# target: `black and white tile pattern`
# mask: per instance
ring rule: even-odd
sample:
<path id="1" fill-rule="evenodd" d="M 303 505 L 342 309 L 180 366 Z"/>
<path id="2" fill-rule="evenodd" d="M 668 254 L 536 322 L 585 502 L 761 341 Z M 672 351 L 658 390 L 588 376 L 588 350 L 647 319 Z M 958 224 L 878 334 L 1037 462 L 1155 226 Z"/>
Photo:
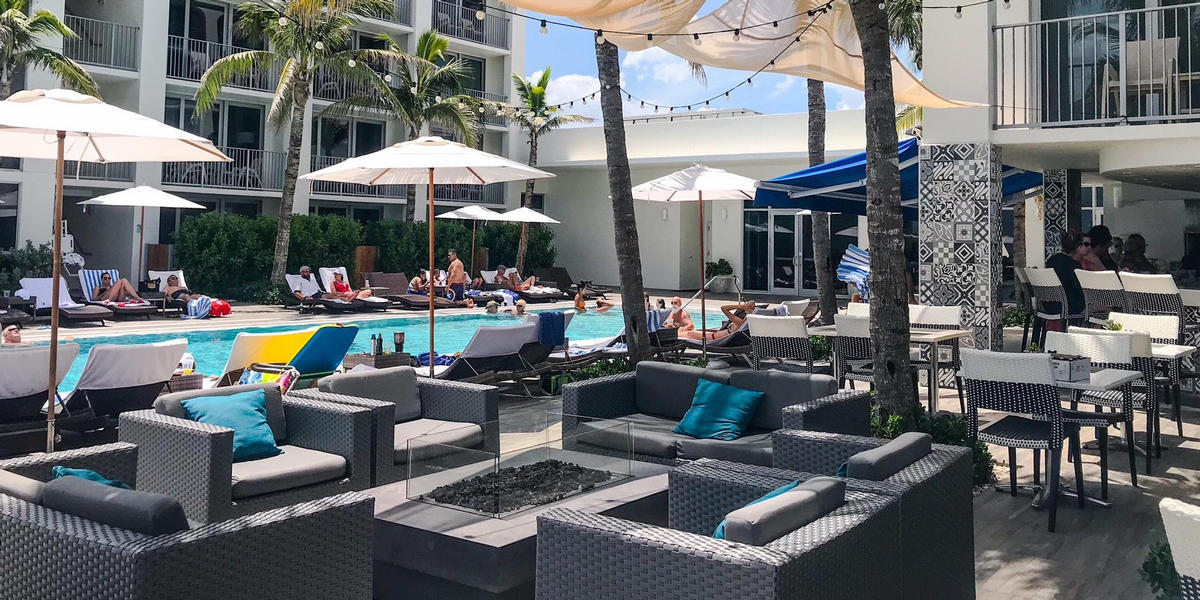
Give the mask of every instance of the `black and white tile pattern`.
<path id="1" fill-rule="evenodd" d="M 1063 169 L 1043 170 L 1043 210 L 1044 232 L 1044 258 L 1047 259 L 1060 250 L 1062 234 L 1067 230 L 1067 170 Z M 1032 264 L 1028 266 L 1043 266 Z"/>

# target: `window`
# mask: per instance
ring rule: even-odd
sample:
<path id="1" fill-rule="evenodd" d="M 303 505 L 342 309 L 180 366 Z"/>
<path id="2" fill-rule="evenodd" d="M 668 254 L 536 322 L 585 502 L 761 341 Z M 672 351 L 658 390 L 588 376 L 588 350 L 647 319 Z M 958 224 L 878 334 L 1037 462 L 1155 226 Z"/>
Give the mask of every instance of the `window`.
<path id="1" fill-rule="evenodd" d="M 241 34 L 235 24 L 236 18 L 236 8 L 227 4 L 200 0 L 170 0 L 168 31 L 169 35 L 221 44 L 230 44 L 240 47 L 255 49 L 265 48 L 261 41 L 248 39 Z"/>
<path id="2" fill-rule="evenodd" d="M 769 213 L 765 210 L 744 210 L 743 254 L 743 271 L 742 278 L 745 289 L 766 291 L 768 287 L 768 249 L 769 245 L 768 232 Z"/>
<path id="3" fill-rule="evenodd" d="M 536 211 L 545 213 L 545 193 L 534 193 L 533 196 L 532 201 L 529 205 L 529 207 Z M 524 206 L 526 201 L 526 194 L 522 191 L 521 197 L 522 206 Z"/>
<path id="4" fill-rule="evenodd" d="M 470 90 L 481 91 L 485 91 L 485 63 L 483 59 L 455 53 L 445 53 L 445 58 L 442 64 L 458 59 L 462 62 L 464 72 L 464 76 L 462 80 L 462 88 Z"/>
<path id="5" fill-rule="evenodd" d="M 15 184 L 0 184 L 0 249 L 13 248 L 17 245 L 17 220 L 19 204 L 19 186 Z"/>
<path id="6" fill-rule="evenodd" d="M 222 206 L 220 211 L 226 214 L 239 215 L 249 217 L 257 217 L 260 212 L 259 204 L 255 201 L 246 201 L 225 199 L 221 201 Z"/>
<path id="7" fill-rule="evenodd" d="M 244 105 L 221 101 L 205 114 L 195 115 L 196 103 L 190 99 L 168 96 L 165 102 L 164 123 L 207 138 L 219 146 L 258 150 L 263 149 L 263 108 L 259 106 Z"/>
<path id="8" fill-rule="evenodd" d="M 358 156 L 379 150 L 384 147 L 385 126 L 382 122 L 362 120 L 350 120 L 321 118 L 313 139 L 313 151 L 317 156 L 343 158 Z"/>
<path id="9" fill-rule="evenodd" d="M 1103 187 L 1093 187 L 1083 186 L 1081 189 L 1080 201 L 1081 207 L 1081 231 L 1086 232 L 1093 226 L 1103 224 L 1104 202 L 1104 191 Z"/>

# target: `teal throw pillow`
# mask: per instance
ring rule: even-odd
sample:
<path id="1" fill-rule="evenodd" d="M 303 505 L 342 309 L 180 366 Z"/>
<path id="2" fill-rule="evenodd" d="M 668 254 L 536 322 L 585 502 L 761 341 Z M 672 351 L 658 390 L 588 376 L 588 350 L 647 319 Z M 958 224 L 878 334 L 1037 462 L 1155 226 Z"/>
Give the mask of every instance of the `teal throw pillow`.
<path id="1" fill-rule="evenodd" d="M 227 395 L 191 397 L 181 402 L 189 419 L 202 423 L 228 428 L 234 430 L 233 443 L 233 462 L 240 462 L 272 457 L 283 452 L 275 444 L 273 433 L 267 422 L 267 416 L 265 392 L 261 389 Z"/>
<path id="2" fill-rule="evenodd" d="M 52 467 L 52 475 L 53 479 L 59 479 L 65 477 L 76 477 L 102 484 L 108 486 L 123 489 L 132 489 L 129 485 L 123 482 L 106 478 L 93 470 L 85 469 L 70 468 L 59 465 Z"/>
<path id="3" fill-rule="evenodd" d="M 797 487 L 801 483 L 797 480 L 779 487 L 756 499 L 748 503 L 741 508 L 751 506 L 780 495 L 789 491 Z M 725 539 L 725 534 L 726 520 L 723 519 L 715 530 L 712 536 L 717 539 Z"/>
<path id="4" fill-rule="evenodd" d="M 763 392 L 744 389 L 704 379 L 698 379 L 691 407 L 674 429 L 674 432 L 700 439 L 734 440 L 741 436 L 750 423 L 763 396 Z"/>

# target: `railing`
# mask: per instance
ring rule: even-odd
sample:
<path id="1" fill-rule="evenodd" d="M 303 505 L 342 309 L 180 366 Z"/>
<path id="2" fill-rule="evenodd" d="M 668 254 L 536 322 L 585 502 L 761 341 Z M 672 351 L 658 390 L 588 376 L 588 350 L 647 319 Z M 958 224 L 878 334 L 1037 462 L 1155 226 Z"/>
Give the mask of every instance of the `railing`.
<path id="1" fill-rule="evenodd" d="M 337 101 L 367 93 L 370 89 L 360 84 L 350 82 L 340 75 L 329 71 L 323 68 L 319 68 L 314 77 L 313 96 L 319 99 Z"/>
<path id="2" fill-rule="evenodd" d="M 73 30 L 78 37 L 64 39 L 64 55 L 81 63 L 137 71 L 139 28 L 132 26 L 71 15 L 67 15 L 64 20 L 65 24 Z"/>
<path id="3" fill-rule="evenodd" d="M 501 183 L 482 185 L 473 185 L 446 184 L 434 186 L 434 195 L 435 201 L 444 201 L 461 202 L 473 204 L 503 204 L 505 200 L 505 184 Z"/>
<path id="4" fill-rule="evenodd" d="M 281 191 L 286 160 L 286 153 L 252 149 L 225 147 L 217 147 L 233 160 L 229 162 L 175 162 L 163 164 L 163 184 L 250 190 Z"/>
<path id="5" fill-rule="evenodd" d="M 395 0 L 393 9 L 391 14 L 368 15 L 378 19 L 408 25 L 412 25 L 412 17 L 411 0 Z"/>
<path id="6" fill-rule="evenodd" d="M 1115 12 L 993 27 L 993 47 L 997 78 L 992 98 L 995 128 L 1021 127 L 1088 126 L 1200 120 L 1200 42 L 1195 33 L 1200 27 L 1200 3 L 1168 7 Z"/>
<path id="7" fill-rule="evenodd" d="M 68 180 L 76 179 L 85 180 L 102 180 L 107 181 L 130 182 L 134 181 L 134 163 L 97 163 L 70 161 L 66 161 L 64 165 L 64 178 Z"/>
<path id="8" fill-rule="evenodd" d="M 378 185 L 374 186 L 368 185 L 321 181 L 312 181 L 312 193 L 317 194 L 345 196 L 355 196 L 393 198 L 402 198 L 406 196 L 406 185 Z M 312 171 L 334 165 L 347 159 L 341 157 L 319 156 L 313 155 L 312 160 Z"/>
<path id="9" fill-rule="evenodd" d="M 502 104 L 507 104 L 509 100 L 508 96 L 476 90 L 468 89 L 464 93 L 480 99 Z M 500 114 L 496 114 L 490 105 L 485 111 L 484 122 L 489 125 L 494 125 L 504 127 L 508 127 L 508 119 Z"/>
<path id="10" fill-rule="evenodd" d="M 457 38 L 505 49 L 510 48 L 510 19 L 492 14 L 485 14 L 482 20 L 477 18 L 477 9 L 464 7 L 444 0 L 433 0 L 432 26 L 441 33 Z"/>
<path id="11" fill-rule="evenodd" d="M 167 77 L 198 82 L 204 73 L 214 62 L 226 56 L 249 49 L 230 45 L 185 38 L 178 36 L 168 36 Z M 264 91 L 274 91 L 278 80 L 278 69 L 274 67 L 267 69 L 254 67 L 248 73 L 232 77 L 227 86 Z"/>

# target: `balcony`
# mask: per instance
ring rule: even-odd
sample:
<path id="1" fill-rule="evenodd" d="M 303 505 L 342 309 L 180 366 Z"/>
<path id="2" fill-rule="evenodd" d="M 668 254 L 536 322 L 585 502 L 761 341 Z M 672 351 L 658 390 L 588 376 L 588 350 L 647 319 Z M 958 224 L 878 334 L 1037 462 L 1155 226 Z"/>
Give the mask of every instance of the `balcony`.
<path id="1" fill-rule="evenodd" d="M 88 162 L 66 161 L 64 165 L 64 178 L 69 182 L 73 180 L 94 180 L 120 182 L 133 182 L 135 163 L 94 163 Z"/>
<path id="2" fill-rule="evenodd" d="M 510 46 L 510 19 L 487 13 L 482 21 L 477 18 L 477 10 L 441 0 L 433 0 L 432 26 L 439 32 L 452 37 L 507 50 Z"/>
<path id="3" fill-rule="evenodd" d="M 199 81 L 207 69 L 220 58 L 249 49 L 231 45 L 191 39 L 178 36 L 168 36 L 167 77 L 191 81 Z M 262 69 L 255 67 L 249 73 L 232 78 L 227 86 L 263 91 L 274 91 L 277 83 L 279 74 L 277 68 Z"/>
<path id="4" fill-rule="evenodd" d="M 473 97 L 491 102 L 503 104 L 508 104 L 509 100 L 508 96 L 475 90 L 468 89 L 464 91 Z M 489 109 L 485 113 L 484 124 L 491 125 L 502 127 L 507 127 L 509 123 L 507 118 Z"/>
<path id="5" fill-rule="evenodd" d="M 77 34 L 77 38 L 64 39 L 64 55 L 80 63 L 134 71 L 138 70 L 138 62 L 140 30 L 136 27 L 71 15 L 66 15 L 64 22 Z"/>
<path id="6" fill-rule="evenodd" d="M 209 162 L 175 162 L 163 164 L 163 184 L 243 190 L 282 191 L 283 178 L 286 161 L 286 153 L 261 150 L 218 146 L 218 148 L 233 160 L 227 163 Z"/>
<path id="7" fill-rule="evenodd" d="M 406 185 L 382 185 L 374 186 L 336 182 L 312 181 L 312 193 L 325 195 L 388 198 L 404 198 L 406 194 Z M 345 161 L 344 157 L 312 156 L 312 170 L 314 171 Z"/>
<path id="8" fill-rule="evenodd" d="M 435 202 L 447 201 L 471 204 L 482 204 L 503 205 L 505 200 L 505 183 L 495 183 L 481 186 L 475 185 L 444 184 L 434 186 L 434 194 Z"/>
<path id="9" fill-rule="evenodd" d="M 384 21 L 397 23 L 405 25 L 412 25 L 412 15 L 411 0 L 395 0 L 393 10 L 391 14 L 382 14 L 371 17 Z"/>
<path id="10" fill-rule="evenodd" d="M 993 42 L 996 82 L 992 95 L 995 128 L 1015 128 L 1164 123 L 1200 120 L 1200 42 L 1195 33 L 1200 3 L 1168 7 L 1114 12 L 993 27 Z"/>

